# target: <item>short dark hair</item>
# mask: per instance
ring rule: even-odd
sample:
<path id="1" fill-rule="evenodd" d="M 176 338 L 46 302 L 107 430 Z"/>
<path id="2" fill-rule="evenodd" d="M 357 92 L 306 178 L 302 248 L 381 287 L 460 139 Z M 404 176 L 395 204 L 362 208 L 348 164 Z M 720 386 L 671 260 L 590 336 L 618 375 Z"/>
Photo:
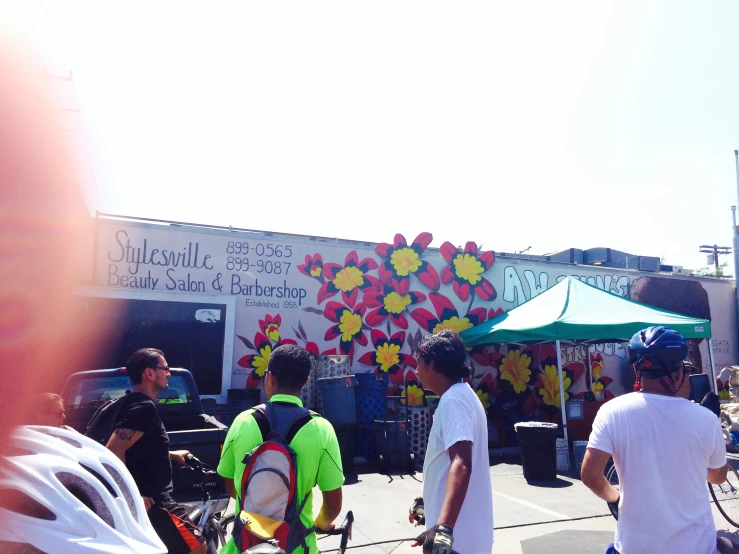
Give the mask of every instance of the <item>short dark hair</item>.
<path id="1" fill-rule="evenodd" d="M 457 333 L 445 329 L 433 335 L 427 335 L 421 342 L 415 354 L 426 363 L 433 362 L 435 370 L 453 381 L 458 381 L 470 376 L 470 371 L 466 364 L 467 353 L 464 343 Z"/>
<path id="2" fill-rule="evenodd" d="M 142 348 L 133 353 L 126 363 L 126 371 L 135 386 L 142 383 L 143 375 L 144 371 L 148 368 L 156 368 L 159 363 L 159 358 L 164 356 L 163 352 L 154 348 Z"/>
<path id="3" fill-rule="evenodd" d="M 312 364 L 311 357 L 305 349 L 296 345 L 283 345 L 276 348 L 271 354 L 268 364 L 268 371 L 274 375 L 278 388 L 289 390 L 300 390 L 306 383 L 310 375 Z"/>

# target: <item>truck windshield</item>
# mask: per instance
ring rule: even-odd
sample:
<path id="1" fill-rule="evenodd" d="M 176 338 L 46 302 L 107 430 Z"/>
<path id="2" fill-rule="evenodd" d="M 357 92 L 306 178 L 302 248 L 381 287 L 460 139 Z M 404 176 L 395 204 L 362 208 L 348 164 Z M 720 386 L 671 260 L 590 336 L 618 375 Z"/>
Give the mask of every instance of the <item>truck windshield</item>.
<path id="1" fill-rule="evenodd" d="M 68 406 L 74 409 L 85 408 L 96 408 L 106 402 L 119 397 L 132 390 L 133 385 L 129 377 L 124 375 L 104 377 L 77 380 L 71 389 L 67 400 L 69 402 Z M 157 395 L 157 403 L 162 404 L 184 404 L 192 402 L 189 388 L 184 378 L 180 376 L 170 376 L 168 383 L 169 387 Z"/>

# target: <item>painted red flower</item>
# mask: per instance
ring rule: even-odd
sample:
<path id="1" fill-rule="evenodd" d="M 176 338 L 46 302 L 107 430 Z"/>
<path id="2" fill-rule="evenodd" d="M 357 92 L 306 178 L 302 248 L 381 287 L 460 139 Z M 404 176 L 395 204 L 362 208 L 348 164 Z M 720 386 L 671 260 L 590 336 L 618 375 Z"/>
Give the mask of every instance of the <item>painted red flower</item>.
<path id="1" fill-rule="evenodd" d="M 505 356 L 499 352 L 499 346 L 495 347 L 489 346 L 475 346 L 471 347 L 466 347 L 470 357 L 481 366 L 486 367 L 491 367 L 495 369 L 498 369 L 502 360 Z"/>
<path id="2" fill-rule="evenodd" d="M 271 337 L 263 332 L 256 332 L 253 342 L 238 334 L 237 336 L 247 348 L 257 352 L 254 354 L 248 354 L 242 357 L 237 361 L 237 365 L 241 367 L 254 370 L 248 377 L 247 383 L 262 379 L 266 371 L 271 355 L 275 348 L 287 344 L 297 345 L 297 341 L 286 338 L 280 338 L 278 332 L 276 340 L 274 330 Z M 279 315 L 273 318 L 267 314 L 264 321 L 260 320 L 259 324 L 261 329 L 270 329 L 270 325 L 274 325 L 275 320 L 282 321 Z"/>
<path id="3" fill-rule="evenodd" d="M 487 316 L 487 310 L 484 308 L 478 308 L 471 310 L 461 318 L 456 308 L 448 298 L 438 293 L 430 292 L 429 298 L 435 310 L 436 316 L 424 308 L 418 308 L 412 311 L 410 315 L 419 325 L 422 329 L 430 333 L 436 333 L 444 329 L 449 329 L 458 333 L 471 328 L 479 323 L 484 322 Z"/>
<path id="4" fill-rule="evenodd" d="M 360 357 L 358 361 L 365 365 L 373 366 L 375 369 L 375 373 L 387 372 L 393 381 L 397 381 L 392 377 L 399 373 L 402 381 L 403 366 L 415 367 L 416 363 L 412 355 L 400 352 L 405 342 L 405 332 L 401 331 L 393 334 L 389 339 L 385 333 L 377 329 L 371 330 L 371 339 L 374 350 L 367 352 Z"/>
<path id="5" fill-rule="evenodd" d="M 357 302 L 359 291 L 378 286 L 377 279 L 366 274 L 370 270 L 377 269 L 377 262 L 369 257 L 359 261 L 357 251 L 351 251 L 346 257 L 344 266 L 333 263 L 326 263 L 323 267 L 323 275 L 326 280 L 322 285 L 318 293 L 317 300 L 319 304 L 341 292 L 343 300 L 349 307 L 353 308 Z"/>
<path id="6" fill-rule="evenodd" d="M 364 332 L 367 328 L 362 319 L 366 310 L 366 306 L 361 303 L 357 304 L 353 309 L 333 301 L 327 304 L 323 315 L 336 324 L 326 331 L 325 340 L 332 340 L 340 337 L 340 344 L 339 349 L 340 353 L 352 357 L 354 349 L 354 342 L 365 347 L 368 343 L 367 337 Z"/>
<path id="7" fill-rule="evenodd" d="M 369 289 L 364 294 L 363 301 L 370 310 L 366 317 L 367 324 L 374 327 L 382 325 L 388 317 L 398 327 L 402 329 L 408 329 L 408 322 L 405 314 L 408 310 L 408 307 L 426 301 L 426 296 L 419 292 L 409 291 L 411 281 L 392 279 L 392 284 L 380 284 L 378 288 Z"/>
<path id="8" fill-rule="evenodd" d="M 314 256 L 306 255 L 305 258 L 305 263 L 298 265 L 298 270 L 305 275 L 313 278 L 322 283 L 324 282 L 323 271 L 323 260 L 320 253 L 316 253 Z"/>
<path id="9" fill-rule="evenodd" d="M 441 279 L 444 284 L 452 283 L 453 290 L 460 300 L 467 301 L 472 293 L 484 301 L 494 300 L 497 296 L 497 292 L 491 283 L 481 275 L 494 264 L 495 255 L 493 251 L 479 253 L 477 244 L 473 242 L 467 242 L 462 253 L 451 242 L 444 242 L 440 248 L 441 255 L 449 264 L 442 269 Z"/>
<path id="10" fill-rule="evenodd" d="M 602 354 L 599 352 L 594 355 L 590 353 L 591 369 L 591 391 L 595 394 L 602 393 L 605 400 L 609 400 L 615 398 L 612 392 L 605 389 L 614 381 L 614 380 L 604 375 L 604 362 Z"/>
<path id="11" fill-rule="evenodd" d="M 280 315 L 273 316 L 266 314 L 264 320 L 259 320 L 259 327 L 263 334 L 273 341 L 279 342 L 280 338 L 279 326 L 281 325 L 282 319 Z"/>
<path id="12" fill-rule="evenodd" d="M 440 287 L 440 281 L 436 269 L 430 264 L 420 258 L 434 237 L 429 233 L 420 233 L 409 247 L 403 234 L 396 234 L 394 238 L 394 244 L 380 243 L 375 247 L 375 251 L 383 260 L 378 273 L 382 282 L 392 284 L 392 279 L 403 280 L 409 280 L 411 274 L 415 275 L 429 290 L 438 291 Z"/>
<path id="13" fill-rule="evenodd" d="M 286 339 L 282 342 L 274 345 L 263 333 L 256 333 L 254 340 L 254 347 L 258 354 L 249 354 L 244 356 L 238 360 L 237 365 L 246 368 L 253 368 L 261 379 L 264 376 L 271 354 L 276 347 L 282 344 L 296 344 L 296 342 L 290 339 Z"/>

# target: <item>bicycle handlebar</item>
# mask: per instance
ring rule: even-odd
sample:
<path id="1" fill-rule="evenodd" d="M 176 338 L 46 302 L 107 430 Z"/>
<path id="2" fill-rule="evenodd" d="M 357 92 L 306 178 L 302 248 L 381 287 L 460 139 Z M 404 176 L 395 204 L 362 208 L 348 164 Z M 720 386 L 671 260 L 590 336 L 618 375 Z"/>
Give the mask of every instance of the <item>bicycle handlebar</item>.
<path id="1" fill-rule="evenodd" d="M 339 552 L 343 553 L 346 549 L 348 541 L 352 536 L 352 530 L 354 519 L 353 512 L 349 510 L 341 526 L 328 530 L 324 530 L 316 528 L 316 532 L 326 536 L 332 536 L 341 535 L 341 537 Z"/>
<path id="2" fill-rule="evenodd" d="M 348 511 L 342 526 L 336 527 L 330 530 L 323 530 L 316 527 L 316 532 L 321 534 L 328 535 L 340 535 L 346 531 L 351 532 L 354 520 L 353 511 Z"/>

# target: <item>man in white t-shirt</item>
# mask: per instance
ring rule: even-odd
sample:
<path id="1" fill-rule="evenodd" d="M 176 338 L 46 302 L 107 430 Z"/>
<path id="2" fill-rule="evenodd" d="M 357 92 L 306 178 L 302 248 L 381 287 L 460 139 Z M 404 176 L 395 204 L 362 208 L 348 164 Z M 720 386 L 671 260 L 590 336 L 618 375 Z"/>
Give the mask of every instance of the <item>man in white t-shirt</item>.
<path id="1" fill-rule="evenodd" d="M 444 330 L 423 340 L 417 350 L 417 372 L 424 389 L 432 391 L 440 396 L 440 402 L 435 412 L 423 469 L 423 501 L 427 530 L 417 537 L 413 546 L 423 545 L 423 553 L 446 554 L 454 550 L 463 554 L 490 554 L 493 547 L 493 512 L 488 450 L 487 421 L 484 410 L 476 394 L 463 380 L 470 373 L 465 364 L 467 354 L 463 342 L 455 332 Z M 412 523 L 415 515 L 411 513 L 409 519 Z"/>
<path id="2" fill-rule="evenodd" d="M 727 461 L 722 431 L 717 417 L 710 411 L 677 395 L 685 378 L 684 361 L 688 354 L 688 345 L 681 335 L 664 327 L 650 327 L 634 335 L 629 346 L 630 361 L 633 365 L 640 390 L 612 400 L 603 405 L 596 416 L 581 470 L 582 482 L 607 503 L 618 521 L 614 545 L 616 553 L 714 554 L 717 550 L 716 531 L 705 481 L 717 484 L 723 483 L 727 474 Z M 619 478 L 620 492 L 604 478 L 604 468 L 612 455 Z"/>

